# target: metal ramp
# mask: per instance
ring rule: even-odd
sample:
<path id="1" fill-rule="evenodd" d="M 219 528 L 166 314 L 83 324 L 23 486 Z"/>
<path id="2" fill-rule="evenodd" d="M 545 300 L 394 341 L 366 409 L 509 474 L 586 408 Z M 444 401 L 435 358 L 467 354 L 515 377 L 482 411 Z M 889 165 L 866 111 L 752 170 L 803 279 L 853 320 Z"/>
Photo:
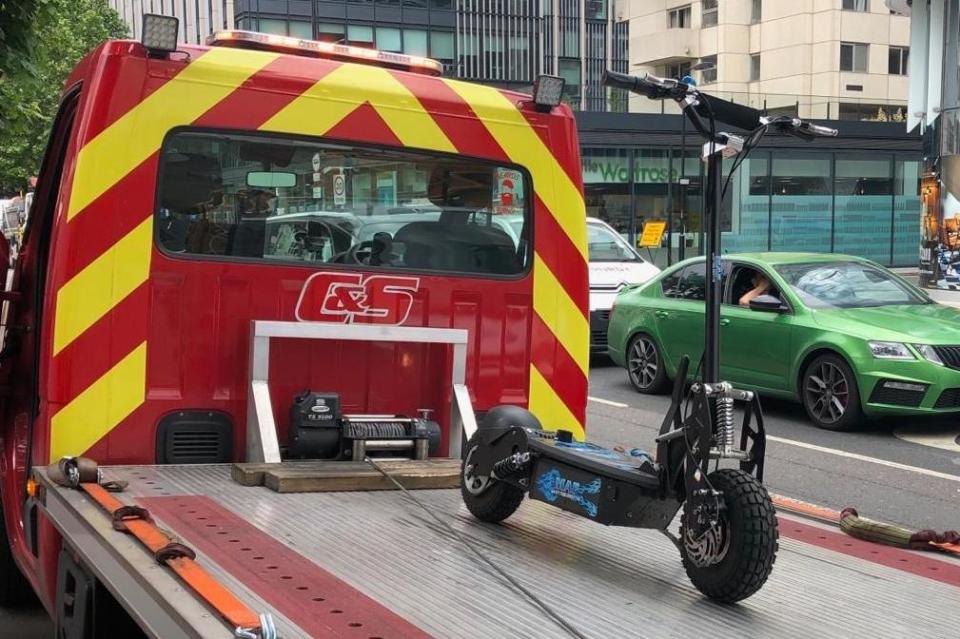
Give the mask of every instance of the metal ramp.
<path id="1" fill-rule="evenodd" d="M 457 540 L 400 492 L 279 494 L 262 487 L 243 487 L 230 480 L 230 466 L 105 467 L 105 478 L 131 482 L 121 499 L 147 506 L 159 523 L 197 550 L 201 562 L 257 610 L 272 610 L 285 638 L 320 636 L 357 638 L 432 637 L 447 639 L 489 637 L 566 638 L 568 634 L 531 602 L 473 559 Z M 960 560 L 886 548 L 843 537 L 836 528 L 782 515 L 780 550 L 771 578 L 760 592 L 736 606 L 723 606 L 707 600 L 689 583 L 672 542 L 654 531 L 603 527 L 529 499 L 503 526 L 482 525 L 471 518 L 455 490 L 418 491 L 416 496 L 484 551 L 500 567 L 550 605 L 588 638 L 710 636 L 714 638 L 840 636 L 956 638 L 956 608 L 960 597 Z M 90 532 L 70 537 L 114 556 L 110 561 L 101 557 L 98 572 L 126 571 L 164 593 L 168 601 L 156 607 L 172 617 L 165 627 L 181 627 L 183 636 L 230 636 L 231 630 L 215 633 L 216 621 L 145 552 L 132 552 L 124 535 L 111 530 L 105 514 L 89 504 L 81 493 L 55 487 L 48 483 L 47 509 L 56 524 Z M 81 557 L 95 554 L 79 547 Z"/>

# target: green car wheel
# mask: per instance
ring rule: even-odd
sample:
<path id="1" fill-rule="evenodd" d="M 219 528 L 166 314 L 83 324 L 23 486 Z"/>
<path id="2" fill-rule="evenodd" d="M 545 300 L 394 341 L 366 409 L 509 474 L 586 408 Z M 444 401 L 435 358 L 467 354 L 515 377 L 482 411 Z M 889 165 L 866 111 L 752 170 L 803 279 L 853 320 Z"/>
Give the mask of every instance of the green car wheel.
<path id="1" fill-rule="evenodd" d="M 644 333 L 639 333 L 631 340 L 627 353 L 627 366 L 628 376 L 632 385 L 638 392 L 646 394 L 658 394 L 663 392 L 669 384 L 661 351 L 652 337 Z"/>
<path id="2" fill-rule="evenodd" d="M 802 401 L 808 415 L 815 425 L 826 430 L 841 431 L 855 429 L 862 420 L 861 402 L 855 375 L 845 361 L 835 354 L 825 354 L 817 357 L 808 364 L 804 372 L 802 382 Z"/>

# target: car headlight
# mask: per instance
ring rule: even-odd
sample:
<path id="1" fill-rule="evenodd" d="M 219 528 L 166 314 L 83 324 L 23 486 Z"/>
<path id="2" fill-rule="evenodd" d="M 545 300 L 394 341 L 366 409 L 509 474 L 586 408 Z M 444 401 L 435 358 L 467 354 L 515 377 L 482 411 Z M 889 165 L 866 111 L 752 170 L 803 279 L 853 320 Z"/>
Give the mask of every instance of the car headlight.
<path id="1" fill-rule="evenodd" d="M 909 350 L 905 344 L 894 342 L 870 341 L 868 343 L 874 358 L 908 360 L 916 359 L 914 354 Z"/>
<path id="2" fill-rule="evenodd" d="M 933 346 L 924 344 L 915 344 L 914 347 L 924 358 L 931 362 L 942 366 L 944 364 L 939 356 Z"/>

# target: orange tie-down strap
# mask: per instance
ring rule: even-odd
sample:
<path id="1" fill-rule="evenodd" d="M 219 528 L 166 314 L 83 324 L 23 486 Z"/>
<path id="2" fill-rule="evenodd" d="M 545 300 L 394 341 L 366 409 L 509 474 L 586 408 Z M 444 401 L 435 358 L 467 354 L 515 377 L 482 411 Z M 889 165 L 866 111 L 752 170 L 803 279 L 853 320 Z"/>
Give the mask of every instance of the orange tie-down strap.
<path id="1" fill-rule="evenodd" d="M 80 483 L 79 487 L 111 515 L 116 529 L 133 535 L 154 554 L 158 561 L 167 565 L 201 598 L 230 624 L 250 636 L 261 635 L 261 622 L 259 616 L 196 562 L 193 551 L 173 540 L 155 525 L 145 509 L 124 504 L 98 483 Z"/>

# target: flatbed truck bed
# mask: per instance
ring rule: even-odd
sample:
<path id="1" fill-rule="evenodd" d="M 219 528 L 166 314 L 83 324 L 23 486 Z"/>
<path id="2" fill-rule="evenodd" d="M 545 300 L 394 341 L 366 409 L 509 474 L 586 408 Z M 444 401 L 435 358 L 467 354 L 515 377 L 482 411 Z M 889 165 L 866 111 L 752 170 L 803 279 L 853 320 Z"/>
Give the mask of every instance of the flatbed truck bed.
<path id="1" fill-rule="evenodd" d="M 283 638 L 318 637 L 381 638 L 434 637 L 446 639 L 489 637 L 564 638 L 570 634 L 493 571 L 474 560 L 468 548 L 409 498 L 397 491 L 278 494 L 264 487 L 244 487 L 232 481 L 230 465 L 104 467 L 104 479 L 130 482 L 118 499 L 147 507 L 158 525 L 197 551 L 198 561 L 256 611 L 272 613 Z M 889 548 L 846 537 L 835 527 L 790 515 L 780 514 L 780 550 L 774 570 L 764 589 L 738 605 L 724 606 L 710 602 L 689 584 L 672 541 L 654 531 L 601 526 L 530 499 L 504 525 L 482 525 L 469 515 L 457 490 L 417 490 L 415 497 L 483 552 L 495 564 L 553 608 L 586 637 L 824 637 L 841 636 L 955 638 L 960 585 L 960 562 L 950 557 Z M 82 492 L 56 486 L 42 472 L 38 475 L 46 490 L 45 509 L 70 546 L 148 633 L 156 637 L 230 637 L 234 633 L 131 537 L 112 529 L 108 515 Z"/>

